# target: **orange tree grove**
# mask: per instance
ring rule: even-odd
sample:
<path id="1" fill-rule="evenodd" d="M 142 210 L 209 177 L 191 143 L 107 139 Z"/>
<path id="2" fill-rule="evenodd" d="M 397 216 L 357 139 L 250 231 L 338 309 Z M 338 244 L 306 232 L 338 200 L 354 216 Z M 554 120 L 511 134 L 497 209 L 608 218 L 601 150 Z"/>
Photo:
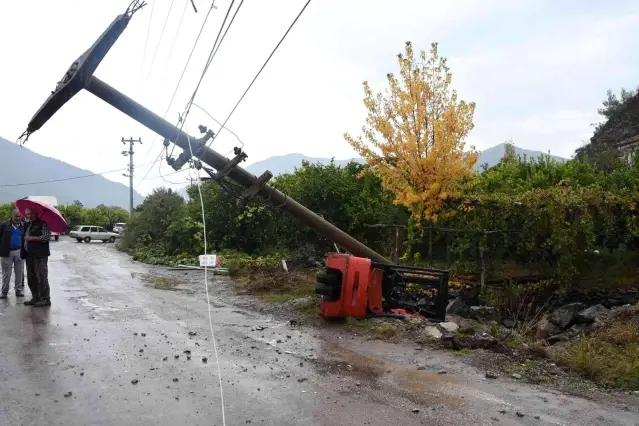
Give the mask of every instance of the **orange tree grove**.
<path id="1" fill-rule="evenodd" d="M 404 54 L 398 54 L 399 74 L 387 73 L 388 89 L 383 93 L 374 94 L 369 82 L 364 82 L 364 102 L 368 115 L 362 130 L 363 136 L 355 137 L 345 133 L 345 138 L 356 151 L 366 159 L 371 171 L 381 179 L 384 188 L 394 193 L 395 203 L 408 208 L 414 221 L 419 223 L 423 220 L 436 222 L 447 200 L 459 196 L 454 181 L 471 175 L 478 156 L 474 150 L 465 152 L 465 140 L 472 128 L 475 105 L 458 99 L 457 94 L 450 86 L 452 77 L 445 59 L 439 56 L 437 44 L 433 43 L 428 55 L 423 50 L 416 56 L 411 43 L 407 41 Z"/>

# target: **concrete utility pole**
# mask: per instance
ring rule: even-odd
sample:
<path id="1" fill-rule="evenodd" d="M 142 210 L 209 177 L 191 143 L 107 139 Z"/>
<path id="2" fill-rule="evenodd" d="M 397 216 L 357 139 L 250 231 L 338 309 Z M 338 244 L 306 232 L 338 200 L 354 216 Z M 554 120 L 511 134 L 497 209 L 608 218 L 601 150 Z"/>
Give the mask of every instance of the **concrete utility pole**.
<path id="1" fill-rule="evenodd" d="M 122 175 L 129 178 L 130 191 L 129 202 L 130 206 L 129 213 L 129 219 L 133 218 L 132 217 L 133 207 L 133 179 L 134 171 L 133 156 L 134 152 L 133 149 L 134 143 L 138 143 L 142 144 L 141 137 L 136 140 L 131 137 L 128 140 L 122 139 L 123 144 L 129 143 L 129 151 L 122 151 L 122 156 L 129 156 L 128 173 Z"/>

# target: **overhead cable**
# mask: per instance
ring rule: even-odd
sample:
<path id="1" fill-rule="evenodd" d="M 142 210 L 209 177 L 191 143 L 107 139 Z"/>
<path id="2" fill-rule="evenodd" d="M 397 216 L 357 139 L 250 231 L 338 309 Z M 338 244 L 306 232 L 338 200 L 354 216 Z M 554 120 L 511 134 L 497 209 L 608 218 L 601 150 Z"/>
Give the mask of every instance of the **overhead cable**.
<path id="1" fill-rule="evenodd" d="M 165 119 L 172 105 L 186 71 L 196 47 L 200 39 L 201 35 L 208 20 L 210 14 L 214 7 L 215 0 L 212 0 L 211 6 L 208 12 L 205 17 L 198 34 L 182 72 L 175 88 L 173 94 L 164 114 L 163 117 Z M 145 155 L 145 159 L 151 151 L 153 147 L 155 141 L 157 137 L 156 133 Z M 150 167 L 149 172 L 150 170 L 153 166 Z"/>
<path id="2" fill-rule="evenodd" d="M 149 77 L 152 71 L 153 67 L 159 47 L 160 45 L 171 13 L 175 0 L 171 0 L 171 1 L 167 15 L 157 44 L 154 53 L 147 78 Z"/>
<path id="3" fill-rule="evenodd" d="M 211 139 L 208 145 L 206 145 L 210 147 L 213 142 L 217 137 L 238 107 L 259 76 L 284 40 L 292 29 L 307 7 L 310 4 L 311 0 L 307 0 L 307 1 L 287 30 L 282 37 L 266 60 L 253 79 L 240 98 L 224 121 L 220 127 L 218 131 Z"/>

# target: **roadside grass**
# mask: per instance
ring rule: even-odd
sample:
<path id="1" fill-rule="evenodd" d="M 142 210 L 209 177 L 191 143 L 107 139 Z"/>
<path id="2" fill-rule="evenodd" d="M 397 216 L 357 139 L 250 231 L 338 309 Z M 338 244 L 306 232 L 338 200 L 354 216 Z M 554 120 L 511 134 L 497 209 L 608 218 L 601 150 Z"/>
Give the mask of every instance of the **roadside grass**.
<path id="1" fill-rule="evenodd" d="M 285 303 L 304 298 L 314 296 L 315 286 L 315 271 L 293 271 L 287 272 L 282 269 L 270 268 L 261 268 L 252 270 L 244 270 L 234 273 L 233 280 L 234 285 L 238 293 L 252 295 L 271 303 Z"/>
<path id="2" fill-rule="evenodd" d="M 562 348 L 556 355 L 557 360 L 574 372 L 578 373 L 600 385 L 613 388 L 634 389 L 639 388 L 639 324 L 631 322 L 614 322 L 604 329 L 588 336 L 582 336 Z"/>
<path id="3" fill-rule="evenodd" d="M 505 362 L 498 367 L 506 373 L 518 373 L 524 375 L 529 382 L 542 383 L 554 381 L 553 374 L 547 372 L 547 365 L 555 365 L 570 376 L 571 386 L 577 388 L 584 388 L 595 385 L 609 389 L 622 389 L 635 390 L 639 388 L 639 304 L 619 311 L 608 317 L 604 317 L 601 328 L 589 334 L 582 334 L 565 342 L 560 342 L 552 346 L 534 336 L 534 327 L 529 323 L 523 323 L 512 329 L 506 329 L 494 321 L 477 324 L 476 331 L 488 333 L 500 341 L 500 348 L 506 348 L 517 352 L 521 355 L 512 357 L 510 362 Z M 536 365 L 535 363 L 546 363 L 546 367 Z"/>

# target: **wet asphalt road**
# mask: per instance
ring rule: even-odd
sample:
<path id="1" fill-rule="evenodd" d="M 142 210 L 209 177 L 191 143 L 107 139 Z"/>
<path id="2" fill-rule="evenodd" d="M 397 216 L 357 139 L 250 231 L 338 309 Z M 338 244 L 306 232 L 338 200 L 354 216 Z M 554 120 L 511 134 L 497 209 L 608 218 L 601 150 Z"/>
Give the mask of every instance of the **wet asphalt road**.
<path id="1" fill-rule="evenodd" d="M 153 268 L 132 261 L 106 243 L 78 244 L 65 238 L 51 247 L 50 270 L 52 308 L 30 308 L 12 295 L 0 305 L 0 425 L 222 425 L 221 397 L 208 320 L 206 300 L 200 272 L 172 274 L 184 282 L 172 291 L 146 287 L 149 275 L 168 275 L 162 268 Z M 639 425 L 639 415 L 636 409 L 589 401 L 506 380 L 487 380 L 482 373 L 444 352 L 365 340 L 331 331 L 296 327 L 252 311 L 229 291 L 224 278 L 211 280 L 210 289 L 214 328 L 218 343 L 227 425 L 490 425 Z M 418 372 L 415 363 L 426 367 Z"/>

